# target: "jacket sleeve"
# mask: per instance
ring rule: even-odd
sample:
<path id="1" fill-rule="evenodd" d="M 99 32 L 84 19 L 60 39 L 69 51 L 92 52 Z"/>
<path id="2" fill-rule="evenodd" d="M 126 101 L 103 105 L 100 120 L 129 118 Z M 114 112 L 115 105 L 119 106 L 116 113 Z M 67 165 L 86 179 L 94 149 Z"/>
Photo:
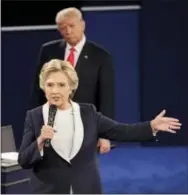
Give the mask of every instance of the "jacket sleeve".
<path id="1" fill-rule="evenodd" d="M 42 157 L 38 148 L 37 141 L 35 137 L 35 135 L 32 120 L 31 114 L 28 110 L 25 121 L 24 130 L 21 146 L 19 152 L 18 158 L 18 162 L 20 165 L 22 167 L 26 169 L 32 168 L 35 164 L 37 162 L 41 160 L 42 158 Z"/>
<path id="2" fill-rule="evenodd" d="M 97 112 L 96 111 L 95 107 L 92 105 L 93 109 L 92 107 L 94 113 L 97 125 L 99 137 L 105 138 L 113 141 L 128 142 L 133 142 L 150 141 L 154 140 L 154 138 L 150 124 L 150 122 L 144 122 L 136 124 L 129 124 L 119 123 Z"/>
<path id="3" fill-rule="evenodd" d="M 107 55 L 107 56 L 104 60 L 102 65 L 101 66 L 99 74 L 99 111 L 104 115 L 112 119 L 114 119 L 114 106 L 115 102 L 114 98 L 115 94 L 114 87 L 114 76 L 113 61 L 111 56 L 109 55 Z"/>

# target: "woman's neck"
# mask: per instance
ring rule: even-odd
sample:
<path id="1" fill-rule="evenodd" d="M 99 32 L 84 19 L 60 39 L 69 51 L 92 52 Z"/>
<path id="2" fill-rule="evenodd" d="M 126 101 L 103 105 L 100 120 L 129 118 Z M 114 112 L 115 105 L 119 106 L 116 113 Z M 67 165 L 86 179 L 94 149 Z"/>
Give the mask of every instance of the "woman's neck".
<path id="1" fill-rule="evenodd" d="M 58 107 L 56 107 L 60 110 L 66 110 L 70 108 L 72 107 L 70 106 L 72 106 L 70 102 L 66 102 L 68 103 L 62 105 Z"/>

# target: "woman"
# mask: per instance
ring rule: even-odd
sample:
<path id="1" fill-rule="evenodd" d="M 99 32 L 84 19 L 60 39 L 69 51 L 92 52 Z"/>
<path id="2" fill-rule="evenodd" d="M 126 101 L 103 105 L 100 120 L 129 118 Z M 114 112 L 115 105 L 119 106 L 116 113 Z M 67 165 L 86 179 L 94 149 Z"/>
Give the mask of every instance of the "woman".
<path id="1" fill-rule="evenodd" d="M 78 104 L 71 100 L 78 86 L 78 77 L 73 67 L 68 62 L 54 59 L 44 65 L 40 74 L 40 87 L 44 92 L 47 99 L 46 104 L 28 111 L 26 117 L 24 134 L 18 158 L 19 164 L 26 169 L 32 168 L 33 172 L 31 179 L 33 193 L 69 194 L 67 193 L 90 194 L 98 194 L 102 193 L 101 184 L 97 162 L 97 154 L 96 147 L 98 136 L 112 140 L 121 141 L 136 141 L 151 140 L 158 131 L 168 131 L 174 134 L 178 128 L 179 130 L 181 125 L 177 119 L 164 117 L 165 111 L 161 112 L 153 121 L 137 124 L 129 125 L 116 122 L 102 115 L 96 111 L 94 106 L 90 104 Z M 48 114 L 50 105 L 55 105 L 57 110 L 53 127 L 48 126 Z M 45 140 L 51 140 L 50 147 L 44 147 Z"/>

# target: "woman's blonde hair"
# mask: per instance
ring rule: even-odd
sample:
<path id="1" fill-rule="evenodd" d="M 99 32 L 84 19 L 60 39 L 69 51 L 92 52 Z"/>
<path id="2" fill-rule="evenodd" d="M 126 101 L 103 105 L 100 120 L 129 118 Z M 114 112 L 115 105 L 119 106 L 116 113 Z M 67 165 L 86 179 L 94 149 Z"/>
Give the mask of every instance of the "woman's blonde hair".
<path id="1" fill-rule="evenodd" d="M 72 89 L 72 93 L 70 94 L 70 98 L 74 98 L 73 97 L 78 87 L 79 80 L 76 72 L 72 65 L 67 61 L 65 61 L 57 59 L 53 59 L 48 62 L 44 64 L 41 70 L 39 77 L 39 83 L 40 87 L 44 92 L 44 87 L 47 77 L 48 79 L 49 74 L 56 72 L 63 72 L 66 76 L 71 89 Z"/>

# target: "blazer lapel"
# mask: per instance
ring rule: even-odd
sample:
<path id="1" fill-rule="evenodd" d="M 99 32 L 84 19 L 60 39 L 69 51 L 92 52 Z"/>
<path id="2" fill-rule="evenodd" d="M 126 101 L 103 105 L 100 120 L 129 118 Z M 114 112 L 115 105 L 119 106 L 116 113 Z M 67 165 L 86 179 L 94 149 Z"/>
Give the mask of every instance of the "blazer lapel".
<path id="1" fill-rule="evenodd" d="M 36 137 L 38 137 L 39 136 L 41 132 L 40 131 L 42 127 L 44 124 L 43 116 L 42 111 L 42 106 L 40 106 L 37 111 L 37 114 L 36 115 L 32 115 L 36 117 L 33 121 L 34 121 L 34 125 L 36 128 L 35 132 L 36 130 Z"/>
<path id="2" fill-rule="evenodd" d="M 84 138 L 84 129 L 81 116 L 80 111 L 80 107 L 77 103 L 73 102 L 71 102 L 72 104 L 73 109 L 74 125 L 75 132 L 74 133 L 73 143 L 72 150 L 70 156 L 70 160 L 74 158 L 79 151 L 82 145 Z"/>
<path id="3" fill-rule="evenodd" d="M 79 104 L 76 103 L 72 101 L 71 102 L 73 108 L 73 112 L 74 126 L 75 130 L 73 140 L 72 150 L 69 157 L 71 161 L 71 159 L 73 159 L 80 150 L 84 140 L 84 121 L 82 120 L 83 116 L 83 112 L 82 114 L 81 111 Z M 38 114 L 36 116 L 36 120 L 34 121 L 37 121 L 36 127 L 37 131 L 36 134 L 39 134 L 36 136 L 39 136 L 41 127 L 45 124 L 47 124 L 48 112 L 48 103 L 47 103 L 42 106 L 40 106 L 38 110 Z"/>

